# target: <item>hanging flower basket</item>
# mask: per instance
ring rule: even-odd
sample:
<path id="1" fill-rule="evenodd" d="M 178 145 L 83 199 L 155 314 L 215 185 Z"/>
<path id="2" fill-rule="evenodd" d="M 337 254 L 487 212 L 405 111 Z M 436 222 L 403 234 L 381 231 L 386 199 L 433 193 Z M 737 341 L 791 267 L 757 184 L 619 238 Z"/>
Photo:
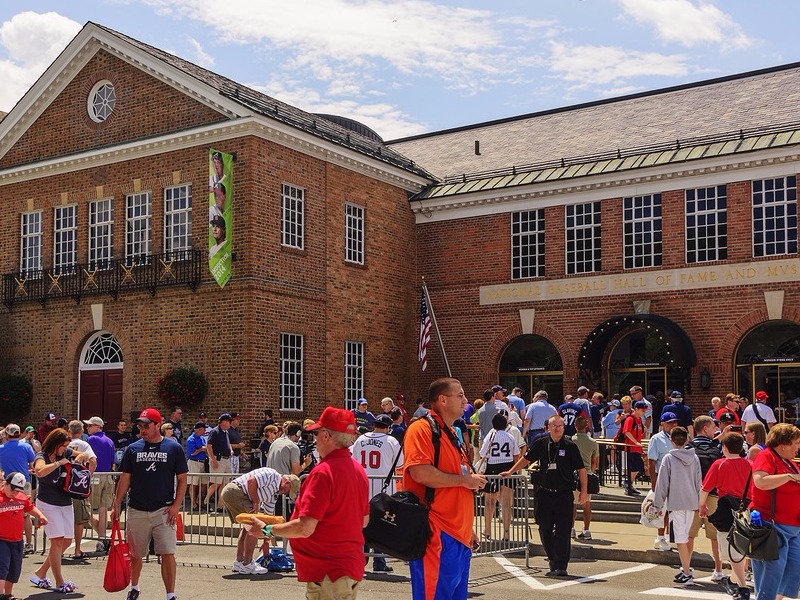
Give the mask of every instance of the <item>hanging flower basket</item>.
<path id="1" fill-rule="evenodd" d="M 208 382 L 204 374 L 193 368 L 178 367 L 167 371 L 163 376 L 156 380 L 156 394 L 167 407 L 176 405 L 190 407 L 201 404 L 204 400 L 208 391 Z"/>

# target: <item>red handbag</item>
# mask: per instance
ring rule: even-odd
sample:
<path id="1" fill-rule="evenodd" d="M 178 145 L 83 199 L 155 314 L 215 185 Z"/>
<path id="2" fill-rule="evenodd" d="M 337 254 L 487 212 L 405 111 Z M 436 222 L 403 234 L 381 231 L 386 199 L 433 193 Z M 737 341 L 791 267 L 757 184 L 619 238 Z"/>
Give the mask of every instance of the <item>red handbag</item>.
<path id="1" fill-rule="evenodd" d="M 108 592 L 117 592 L 126 589 L 130 583 L 131 579 L 131 563 L 128 543 L 123 540 L 118 519 L 112 523 L 111 544 L 109 548 L 106 567 L 104 577 L 103 587 Z"/>

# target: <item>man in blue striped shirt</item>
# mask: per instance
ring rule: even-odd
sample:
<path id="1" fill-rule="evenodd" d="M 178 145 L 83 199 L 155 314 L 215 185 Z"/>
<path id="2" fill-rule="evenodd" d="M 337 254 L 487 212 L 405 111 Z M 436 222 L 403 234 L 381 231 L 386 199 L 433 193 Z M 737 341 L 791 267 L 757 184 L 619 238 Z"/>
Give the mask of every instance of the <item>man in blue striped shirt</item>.
<path id="1" fill-rule="evenodd" d="M 276 500 L 279 493 L 286 494 L 294 501 L 300 488 L 300 479 L 295 475 L 282 475 L 272 468 L 262 467 L 237 477 L 223 488 L 220 499 L 233 523 L 236 523 L 236 516 L 243 513 L 257 513 L 274 514 Z M 253 561 L 253 554 L 258 541 L 256 537 L 249 536 L 243 527 L 237 542 L 237 557 L 233 565 L 233 572 L 245 574 L 267 574 L 269 570 Z"/>

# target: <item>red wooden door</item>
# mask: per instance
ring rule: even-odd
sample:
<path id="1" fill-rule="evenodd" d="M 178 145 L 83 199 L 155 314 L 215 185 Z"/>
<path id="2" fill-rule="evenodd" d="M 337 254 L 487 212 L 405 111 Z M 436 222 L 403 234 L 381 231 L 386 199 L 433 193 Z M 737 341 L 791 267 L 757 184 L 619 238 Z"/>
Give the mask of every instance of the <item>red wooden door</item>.
<path id="1" fill-rule="evenodd" d="M 88 419 L 93 416 L 100 416 L 106 424 L 106 430 L 115 430 L 118 422 L 122 417 L 122 391 L 123 369 L 110 369 L 106 370 L 85 370 L 80 372 L 80 409 L 78 418 L 82 420 Z"/>

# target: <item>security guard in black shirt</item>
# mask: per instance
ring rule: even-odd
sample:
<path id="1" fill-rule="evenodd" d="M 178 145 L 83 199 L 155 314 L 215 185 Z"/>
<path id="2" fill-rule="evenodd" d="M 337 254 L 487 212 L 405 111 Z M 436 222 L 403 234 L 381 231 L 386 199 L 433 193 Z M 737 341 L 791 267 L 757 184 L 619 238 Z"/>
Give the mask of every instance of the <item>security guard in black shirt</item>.
<path id="1" fill-rule="evenodd" d="M 546 575 L 550 577 L 563 577 L 568 575 L 567 568 L 570 558 L 571 542 L 570 533 L 572 525 L 573 493 L 575 486 L 574 472 L 578 473 L 581 490 L 579 500 L 581 504 L 587 501 L 587 474 L 578 447 L 568 438 L 564 436 L 564 419 L 558 415 L 548 419 L 548 435 L 542 435 L 534 441 L 525 456 L 520 458 L 509 471 L 499 474 L 503 476 L 508 476 L 534 462 L 539 462 L 537 500 L 535 508 L 535 517 L 539 530 L 540 538 L 548 558 L 550 569 Z"/>

